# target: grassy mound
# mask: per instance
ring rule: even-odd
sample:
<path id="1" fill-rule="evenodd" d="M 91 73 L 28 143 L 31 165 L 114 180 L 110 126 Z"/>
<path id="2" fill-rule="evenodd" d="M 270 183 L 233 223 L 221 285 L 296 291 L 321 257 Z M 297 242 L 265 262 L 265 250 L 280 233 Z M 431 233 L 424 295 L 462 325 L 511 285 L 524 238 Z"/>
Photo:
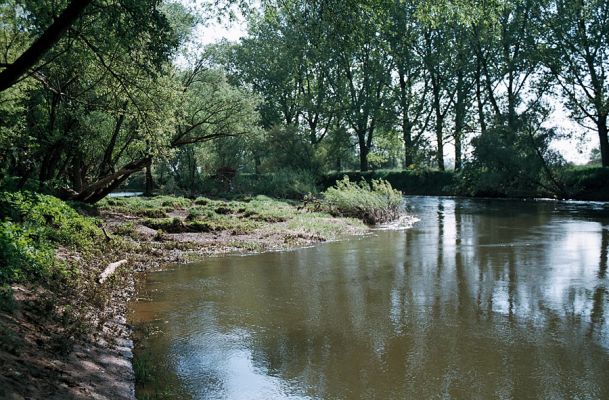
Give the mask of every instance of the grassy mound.
<path id="1" fill-rule="evenodd" d="M 13 342 L 25 346 L 27 341 L 22 337 L 15 341 L 10 340 L 10 335 L 18 329 L 17 322 L 25 318 L 34 329 L 33 333 L 53 353 L 67 354 L 74 341 L 87 335 L 96 326 L 100 326 L 113 317 L 116 309 L 110 306 L 112 291 L 123 284 L 123 274 L 118 272 L 102 285 L 98 282 L 99 273 L 122 253 L 124 242 L 118 238 L 108 240 L 99 226 L 100 220 L 78 213 L 77 207 L 52 196 L 23 191 L 19 192 L 0 192 L 0 311 L 10 314 L 17 310 L 29 310 L 27 314 L 17 312 L 18 320 L 4 317 L 0 318 L 0 348 L 11 351 Z"/>
<path id="2" fill-rule="evenodd" d="M 401 213 L 403 200 L 402 195 L 398 190 L 393 189 L 389 182 L 382 180 L 373 180 L 369 183 L 363 179 L 358 183 L 350 181 L 347 175 L 341 180 L 337 181 L 335 186 L 329 188 L 321 194 L 321 198 L 312 202 L 314 210 L 323 211 L 335 216 L 358 218 L 371 225 L 387 222 L 397 219 Z"/>

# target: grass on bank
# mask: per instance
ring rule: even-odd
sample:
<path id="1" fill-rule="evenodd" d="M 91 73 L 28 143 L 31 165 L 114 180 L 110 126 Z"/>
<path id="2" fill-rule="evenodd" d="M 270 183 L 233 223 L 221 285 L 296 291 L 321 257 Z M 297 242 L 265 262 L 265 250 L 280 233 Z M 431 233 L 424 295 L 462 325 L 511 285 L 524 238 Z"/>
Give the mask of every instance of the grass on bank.
<path id="1" fill-rule="evenodd" d="M 166 196 L 153 197 L 149 198 L 137 197 L 106 199 L 98 204 L 101 210 L 108 212 L 141 217 L 138 222 L 147 227 L 169 233 L 202 232 L 210 232 L 231 231 L 236 234 L 244 234 L 249 233 L 270 223 L 284 222 L 294 217 L 300 213 L 294 203 L 272 199 L 261 195 L 254 197 L 245 197 L 240 200 L 221 200 L 199 197 L 195 199 L 173 198 Z M 119 232 L 131 234 L 134 226 L 134 222 L 126 222 L 119 227 Z"/>
<path id="2" fill-rule="evenodd" d="M 402 211 L 403 198 L 402 193 L 394 189 L 389 182 L 379 179 L 374 179 L 369 183 L 363 179 L 359 182 L 353 182 L 346 176 L 341 180 L 337 181 L 335 186 L 328 188 L 319 199 L 315 199 L 310 202 L 313 209 L 326 212 L 334 216 L 357 218 L 370 225 L 385 223 L 399 218 Z"/>
<path id="3" fill-rule="evenodd" d="M 66 203 L 54 197 L 29 192 L 2 192 L 0 196 L 0 257 L 2 265 L 0 269 L 0 284 L 31 282 L 48 283 L 53 280 L 73 279 L 78 272 L 74 266 L 55 257 L 56 250 L 60 247 L 71 249 L 80 249 L 93 247 L 103 236 L 97 220 L 80 214 Z"/>
<path id="4" fill-rule="evenodd" d="M 374 180 L 369 184 L 363 180 L 358 183 L 352 182 L 346 176 L 316 198 L 308 196 L 307 207 L 299 207 L 300 203 L 274 199 L 262 195 L 242 197 L 238 200 L 221 200 L 202 197 L 192 199 L 163 196 L 149 198 L 139 197 L 112 198 L 103 200 L 99 205 L 100 209 L 107 212 L 139 217 L 138 223 L 163 233 L 183 233 L 231 231 L 234 235 L 239 235 L 251 233 L 270 224 L 285 223 L 283 227 L 289 229 L 299 229 L 310 234 L 333 238 L 339 236 L 328 223 L 329 217 L 342 217 L 358 219 L 370 225 L 386 222 L 398 218 L 401 211 L 402 194 L 384 180 Z M 118 226 L 114 233 L 124 233 L 137 240 L 137 233 L 133 220 Z M 337 225 L 335 230 L 341 230 Z"/>
<path id="5" fill-rule="evenodd" d="M 112 289 L 120 278 L 109 279 L 103 286 L 97 282 L 98 275 L 108 263 L 115 261 L 119 254 L 123 252 L 125 243 L 119 238 L 111 240 L 106 237 L 99 225 L 100 220 L 79 213 L 73 206 L 52 196 L 29 192 L 0 192 L 0 310 L 11 313 L 17 306 L 13 291 L 15 287 L 28 294 L 28 306 L 49 323 L 58 333 L 51 335 L 61 342 L 58 348 L 62 353 L 68 351 L 72 340 L 89 332 L 97 324 L 101 324 L 112 316 L 112 310 L 106 309 Z M 0 335 L 0 347 L 5 349 L 6 335 Z"/>

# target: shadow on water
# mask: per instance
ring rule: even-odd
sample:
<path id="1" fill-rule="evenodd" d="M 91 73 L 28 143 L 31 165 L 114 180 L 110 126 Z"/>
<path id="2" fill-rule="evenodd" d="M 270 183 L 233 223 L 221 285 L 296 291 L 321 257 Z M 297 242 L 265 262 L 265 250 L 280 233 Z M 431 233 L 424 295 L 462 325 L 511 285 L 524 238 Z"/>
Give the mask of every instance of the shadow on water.
<path id="1" fill-rule="evenodd" d="M 468 399 L 609 398 L 609 324 L 605 311 L 609 301 L 607 269 L 609 245 L 609 209 L 604 203 L 534 202 L 415 197 L 408 199 L 410 211 L 421 219 L 410 230 L 380 231 L 373 236 L 289 252 L 242 257 L 223 257 L 151 274 L 144 289 L 149 301 L 132 304 L 132 322 L 140 332 L 145 326 L 149 333 L 139 342 L 156 366 L 153 381 L 165 380 L 194 399 L 235 399 L 464 398 Z M 140 394 L 150 388 L 139 387 Z"/>

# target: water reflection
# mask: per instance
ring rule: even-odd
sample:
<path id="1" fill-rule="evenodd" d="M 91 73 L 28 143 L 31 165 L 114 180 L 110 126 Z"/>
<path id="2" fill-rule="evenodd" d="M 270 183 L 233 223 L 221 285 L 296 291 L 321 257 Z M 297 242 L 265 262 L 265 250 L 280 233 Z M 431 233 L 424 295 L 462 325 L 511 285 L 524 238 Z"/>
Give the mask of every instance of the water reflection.
<path id="1" fill-rule="evenodd" d="M 152 275 L 146 286 L 152 302 L 133 304 L 133 320 L 136 327 L 151 326 L 161 331 L 142 342 L 178 380 L 181 387 L 195 399 L 398 398 L 566 398 L 609 398 L 609 324 L 605 312 L 609 298 L 607 291 L 607 262 L 609 247 L 609 212 L 604 204 L 495 201 L 436 198 L 411 198 L 410 208 L 421 220 L 410 231 L 383 231 L 369 237 L 291 252 L 255 256 L 218 258 Z"/>

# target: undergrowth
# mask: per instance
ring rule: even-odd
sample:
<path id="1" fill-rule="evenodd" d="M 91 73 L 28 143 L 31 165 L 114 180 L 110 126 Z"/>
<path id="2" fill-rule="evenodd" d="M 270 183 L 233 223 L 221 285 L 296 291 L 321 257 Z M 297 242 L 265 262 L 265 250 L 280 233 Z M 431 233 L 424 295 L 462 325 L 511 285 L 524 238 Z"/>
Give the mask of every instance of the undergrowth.
<path id="1" fill-rule="evenodd" d="M 102 285 L 97 280 L 100 272 L 109 263 L 116 260 L 118 253 L 123 254 L 127 244 L 120 238 L 108 239 L 100 227 L 101 221 L 78 212 L 76 207 L 52 196 L 23 191 L 19 192 L 0 192 L 0 310 L 11 313 L 18 308 L 27 307 L 46 321 L 46 329 L 55 332 L 50 338 L 49 348 L 61 354 L 67 354 L 75 338 L 82 337 L 112 317 L 114 311 L 108 304 L 115 288 L 122 286 L 124 271 L 118 271 Z M 27 300 L 16 301 L 12 290 L 16 287 L 27 295 Z"/>
<path id="2" fill-rule="evenodd" d="M 399 191 L 392 188 L 391 184 L 383 180 L 373 180 L 369 183 L 362 179 L 359 183 L 350 181 L 347 175 L 341 180 L 337 181 L 335 186 L 329 188 L 317 199 L 308 198 L 308 207 L 318 211 L 324 211 L 334 216 L 358 218 L 371 225 L 388 222 L 398 218 L 402 210 L 403 196 Z"/>
<path id="3" fill-rule="evenodd" d="M 77 271 L 55 257 L 55 250 L 60 246 L 72 249 L 80 249 L 90 247 L 102 237 L 102 232 L 97 225 L 98 221 L 93 218 L 81 215 L 66 203 L 54 197 L 30 192 L 1 192 L 0 197 L 0 284 L 28 282 L 47 282 L 59 278 L 67 278 Z"/>

